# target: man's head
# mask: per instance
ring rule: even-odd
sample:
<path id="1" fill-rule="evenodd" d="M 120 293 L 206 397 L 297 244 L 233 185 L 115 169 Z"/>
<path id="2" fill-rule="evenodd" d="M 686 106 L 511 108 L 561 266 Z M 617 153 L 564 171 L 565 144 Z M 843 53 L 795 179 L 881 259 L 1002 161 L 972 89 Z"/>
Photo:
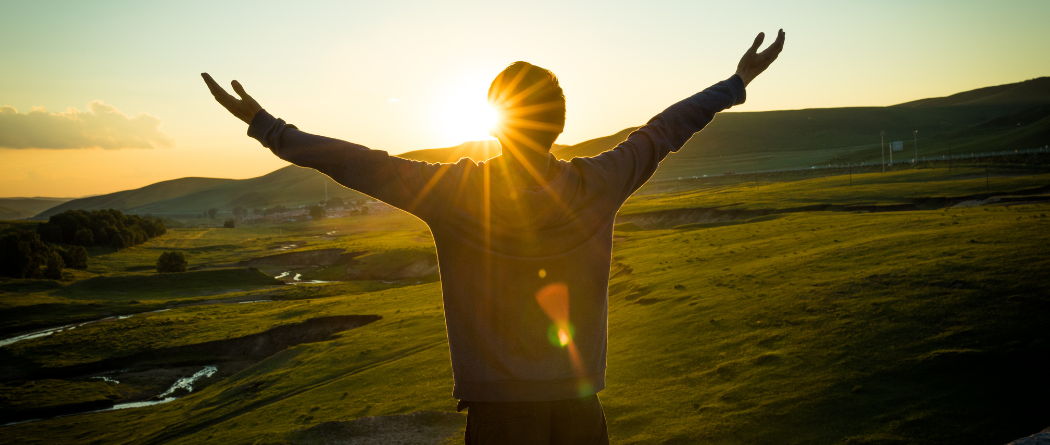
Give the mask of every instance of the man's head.
<path id="1" fill-rule="evenodd" d="M 492 133 L 505 147 L 509 143 L 517 150 L 529 150 L 536 153 L 547 154 L 564 127 L 566 110 L 564 95 L 557 78 L 551 71 L 519 60 L 511 64 L 494 79 L 488 93 L 488 101 L 499 115 L 499 120 Z"/>

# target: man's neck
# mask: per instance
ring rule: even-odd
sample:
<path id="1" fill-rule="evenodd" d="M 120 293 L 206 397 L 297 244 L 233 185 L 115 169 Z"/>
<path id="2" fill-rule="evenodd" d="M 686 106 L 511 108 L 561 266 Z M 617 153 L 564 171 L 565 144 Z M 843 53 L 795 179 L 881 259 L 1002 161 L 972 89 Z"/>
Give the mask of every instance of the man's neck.
<path id="1" fill-rule="evenodd" d="M 501 142 L 503 149 L 500 159 L 501 162 L 505 163 L 506 171 L 511 173 L 520 172 L 520 177 L 528 182 L 538 182 L 538 179 L 546 177 L 549 167 L 549 150 L 542 153 L 532 149 L 523 147 L 509 147 Z"/>

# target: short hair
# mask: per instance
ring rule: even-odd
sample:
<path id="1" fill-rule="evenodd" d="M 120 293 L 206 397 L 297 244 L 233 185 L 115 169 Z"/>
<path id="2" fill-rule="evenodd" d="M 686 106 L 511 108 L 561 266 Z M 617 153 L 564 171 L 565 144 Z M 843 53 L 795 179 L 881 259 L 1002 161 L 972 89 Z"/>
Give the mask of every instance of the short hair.
<path id="1" fill-rule="evenodd" d="M 499 113 L 506 126 L 546 148 L 550 148 L 564 128 L 566 111 L 564 94 L 557 77 L 550 71 L 523 61 L 518 61 L 509 65 L 493 80 L 488 93 L 488 101 Z"/>

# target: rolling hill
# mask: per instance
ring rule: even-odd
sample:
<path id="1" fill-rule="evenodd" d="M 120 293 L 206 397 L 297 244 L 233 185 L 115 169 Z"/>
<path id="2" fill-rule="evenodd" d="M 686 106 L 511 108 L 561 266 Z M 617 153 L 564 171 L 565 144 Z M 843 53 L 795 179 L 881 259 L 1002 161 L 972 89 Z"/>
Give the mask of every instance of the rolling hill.
<path id="1" fill-rule="evenodd" d="M 259 177 L 240 180 L 234 180 L 208 188 L 168 199 L 155 201 L 132 209 L 135 213 L 198 213 L 214 207 L 222 211 L 230 210 L 237 206 L 248 208 L 262 208 L 276 205 L 295 206 L 313 204 L 317 203 L 325 198 L 327 189 L 327 196 L 354 199 L 364 197 L 360 193 L 347 189 L 317 171 L 290 165 Z"/>
<path id="2" fill-rule="evenodd" d="M 155 183 L 141 188 L 85 198 L 75 199 L 50 208 L 35 216 L 34 219 L 45 219 L 51 215 L 72 209 L 90 210 L 107 209 L 111 208 L 126 211 L 152 203 L 190 194 L 233 181 L 232 179 L 187 177 Z M 206 211 L 207 208 L 196 211 Z"/>
<path id="3" fill-rule="evenodd" d="M 722 113 L 657 171 L 655 179 L 721 174 L 727 171 L 740 172 L 800 168 L 816 165 L 873 162 L 883 159 L 879 133 L 885 131 L 885 142 L 904 140 L 904 151 L 893 154 L 898 161 L 914 158 L 916 138 L 919 158 L 945 155 L 949 149 L 962 153 L 1034 148 L 1050 144 L 1050 76 L 1016 83 L 976 89 L 944 97 L 923 99 L 885 107 L 857 107 Z M 328 195 L 355 199 L 363 195 L 344 188 L 313 170 L 289 166 L 259 177 L 241 180 L 206 178 L 186 178 L 161 182 L 138 189 L 66 202 L 35 216 L 38 220 L 71 208 L 91 209 L 112 208 L 130 212 L 159 214 L 198 213 L 214 207 L 226 212 L 236 206 L 255 208 L 277 205 L 296 206 L 321 201 L 328 182 Z M 480 162 L 501 153 L 498 141 L 469 141 L 454 147 L 413 151 L 398 156 L 429 162 L 454 162 L 465 156 Z M 630 127 L 614 134 L 571 145 L 555 145 L 551 152 L 561 159 L 596 155 L 616 146 L 638 127 Z"/>
<path id="4" fill-rule="evenodd" d="M 71 200 L 71 198 L 58 198 L 36 197 L 29 198 L 15 197 L 13 198 L 0 198 L 0 220 L 12 220 L 28 218 L 57 205 Z"/>

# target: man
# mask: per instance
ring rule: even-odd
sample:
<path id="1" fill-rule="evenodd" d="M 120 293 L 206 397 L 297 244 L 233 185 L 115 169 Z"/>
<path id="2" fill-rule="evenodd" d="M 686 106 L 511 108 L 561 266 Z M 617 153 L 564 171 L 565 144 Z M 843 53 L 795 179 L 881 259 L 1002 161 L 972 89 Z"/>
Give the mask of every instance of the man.
<path id="1" fill-rule="evenodd" d="M 604 387 L 608 311 L 607 298 L 614 218 L 620 206 L 653 175 L 660 161 L 708 124 L 717 112 L 745 102 L 745 86 L 774 61 L 783 47 L 785 35 L 781 29 L 774 44 L 758 54 L 764 35 L 760 34 L 738 64 L 736 74 L 664 110 L 613 149 L 592 157 L 558 160 L 548 152 L 565 125 L 565 100 L 556 77 L 549 71 L 524 62 L 513 63 L 492 82 L 488 100 L 501 116 L 493 132 L 503 148 L 502 155 L 480 163 L 465 158 L 451 164 L 432 164 L 404 159 L 348 142 L 309 134 L 270 115 L 233 80 L 232 85 L 240 100 L 229 95 L 206 74 L 202 74 L 216 100 L 249 126 L 247 133 L 284 160 L 320 171 L 342 184 L 411 213 L 430 225 L 439 260 L 446 324 L 455 383 L 453 394 L 468 411 L 466 438 L 467 444 L 608 444 L 606 421 L 597 395 Z"/>

